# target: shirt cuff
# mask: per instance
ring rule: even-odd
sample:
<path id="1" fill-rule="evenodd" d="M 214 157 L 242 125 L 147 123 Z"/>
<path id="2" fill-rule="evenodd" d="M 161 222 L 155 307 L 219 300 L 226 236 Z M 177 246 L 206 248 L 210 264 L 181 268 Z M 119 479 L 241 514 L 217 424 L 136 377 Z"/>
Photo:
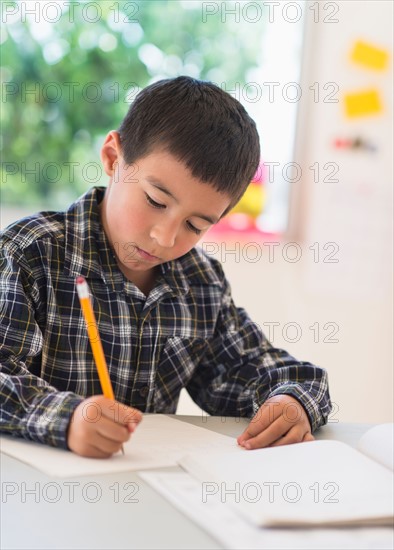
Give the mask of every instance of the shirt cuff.
<path id="1" fill-rule="evenodd" d="M 45 444 L 69 450 L 67 443 L 67 432 L 71 417 L 76 408 L 85 398 L 77 395 L 71 392 L 58 392 L 54 393 L 49 393 L 42 398 L 39 404 L 28 418 L 26 428 L 26 438 Z"/>

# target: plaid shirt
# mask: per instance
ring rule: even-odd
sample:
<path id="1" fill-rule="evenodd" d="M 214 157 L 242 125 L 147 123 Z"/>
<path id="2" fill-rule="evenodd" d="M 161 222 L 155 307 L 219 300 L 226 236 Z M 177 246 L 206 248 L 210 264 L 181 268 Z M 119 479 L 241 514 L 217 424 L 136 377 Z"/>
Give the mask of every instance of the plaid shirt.
<path id="1" fill-rule="evenodd" d="M 75 285 L 76 276 L 84 275 L 91 289 L 93 305 L 116 399 L 120 402 L 150 413 L 175 413 L 181 389 L 185 387 L 197 404 L 209 414 L 251 417 L 265 400 L 277 394 L 291 394 L 304 406 L 314 430 L 326 422 L 331 409 L 326 371 L 305 362 L 298 362 L 283 350 L 273 348 L 257 324 L 253 323 L 243 309 L 234 306 L 229 285 L 219 262 L 195 248 L 181 258 L 163 264 L 155 287 L 147 297 L 120 271 L 101 225 L 98 208 L 106 188 L 96 187 L 88 191 L 65 212 L 41 212 L 14 223 L 0 234 L 0 364 L 1 428 L 3 432 L 67 449 L 66 434 L 71 415 L 78 404 L 88 396 L 102 393 Z"/>

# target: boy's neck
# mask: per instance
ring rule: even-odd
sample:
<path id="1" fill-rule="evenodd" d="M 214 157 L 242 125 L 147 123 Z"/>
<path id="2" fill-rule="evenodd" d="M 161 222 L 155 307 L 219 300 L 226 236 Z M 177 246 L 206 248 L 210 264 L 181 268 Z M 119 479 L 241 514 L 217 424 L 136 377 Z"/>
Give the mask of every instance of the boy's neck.
<path id="1" fill-rule="evenodd" d="M 156 283 L 159 273 L 159 266 L 156 266 L 151 269 L 147 271 L 134 271 L 126 269 L 125 267 L 118 262 L 118 266 L 127 279 L 132 282 L 147 296 L 148 296 L 151 290 L 155 287 Z"/>

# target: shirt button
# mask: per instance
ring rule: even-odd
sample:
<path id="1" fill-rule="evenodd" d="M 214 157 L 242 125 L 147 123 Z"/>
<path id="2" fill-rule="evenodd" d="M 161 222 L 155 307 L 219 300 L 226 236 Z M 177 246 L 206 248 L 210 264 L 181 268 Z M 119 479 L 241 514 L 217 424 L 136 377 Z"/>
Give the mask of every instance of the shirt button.
<path id="1" fill-rule="evenodd" d="M 145 386 L 141 388 L 139 392 L 141 396 L 145 398 L 148 395 L 149 391 L 149 387 L 147 386 Z"/>

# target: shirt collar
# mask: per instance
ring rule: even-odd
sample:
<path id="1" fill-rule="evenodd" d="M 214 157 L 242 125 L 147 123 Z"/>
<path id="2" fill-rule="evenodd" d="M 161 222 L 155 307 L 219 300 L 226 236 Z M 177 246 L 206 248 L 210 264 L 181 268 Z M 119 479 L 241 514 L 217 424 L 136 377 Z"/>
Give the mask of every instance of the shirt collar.
<path id="1" fill-rule="evenodd" d="M 98 206 L 104 196 L 105 187 L 93 187 L 70 206 L 65 215 L 65 265 L 64 270 L 66 275 L 75 277 L 81 275 L 88 279 L 102 279 L 108 284 L 112 285 L 115 290 L 123 286 L 122 275 L 117 266 L 115 258 L 101 224 Z"/>

